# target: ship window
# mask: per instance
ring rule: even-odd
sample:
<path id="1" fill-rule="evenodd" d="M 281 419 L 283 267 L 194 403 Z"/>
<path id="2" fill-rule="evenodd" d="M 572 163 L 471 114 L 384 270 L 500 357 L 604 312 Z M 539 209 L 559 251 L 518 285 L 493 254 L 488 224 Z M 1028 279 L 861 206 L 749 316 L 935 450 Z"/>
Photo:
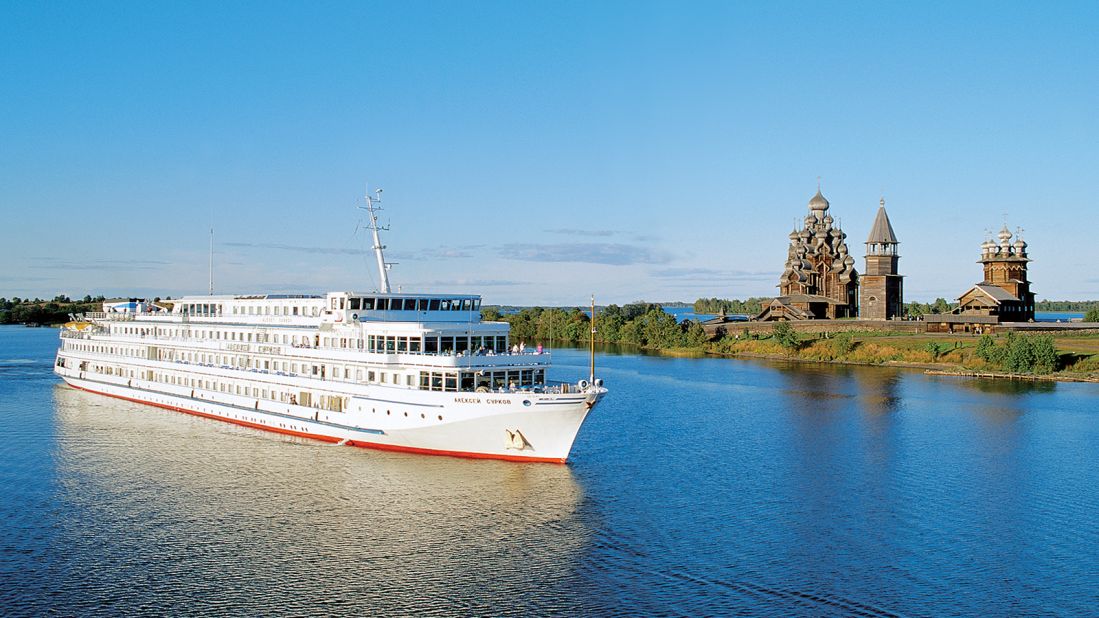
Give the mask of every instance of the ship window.
<path id="1" fill-rule="evenodd" d="M 383 384 L 387 383 L 387 381 L 388 377 L 386 373 L 382 372 L 381 374 L 380 372 L 380 380 Z"/>
<path id="2" fill-rule="evenodd" d="M 295 305 L 292 309 L 292 314 L 295 316 L 299 315 L 298 314 L 298 309 L 300 309 L 296 306 Z"/>
<path id="3" fill-rule="evenodd" d="M 448 299 L 441 299 L 439 302 L 439 309 L 443 311 L 449 311 L 451 308 L 451 301 Z"/>
<path id="4" fill-rule="evenodd" d="M 442 374 L 434 372 L 431 375 L 431 390 L 435 391 L 439 391 L 443 390 L 443 381 Z"/>
<path id="5" fill-rule="evenodd" d="M 408 349 L 408 337 L 401 337 L 397 339 L 397 352 L 406 352 Z"/>
<path id="6" fill-rule="evenodd" d="M 481 299 L 476 299 L 472 302 L 474 302 L 473 309 L 475 310 L 479 310 L 481 306 Z"/>
<path id="7" fill-rule="evenodd" d="M 429 311 L 438 311 L 440 308 L 440 300 L 436 299 L 431 299 L 429 302 Z"/>
<path id="8" fill-rule="evenodd" d="M 463 299 L 461 302 L 461 309 L 465 311 L 469 311 L 472 307 L 472 303 L 470 299 Z"/>
<path id="9" fill-rule="evenodd" d="M 428 306 L 428 299 L 417 299 L 416 304 L 416 311 L 426 311 Z"/>
<path id="10" fill-rule="evenodd" d="M 369 382 L 373 382 L 376 380 L 376 376 L 374 371 L 368 371 L 367 375 L 367 379 Z"/>
<path id="11" fill-rule="evenodd" d="M 421 339 L 417 337 L 412 337 L 409 342 L 409 351 L 415 353 L 419 353 L 421 350 Z"/>
<path id="12" fill-rule="evenodd" d="M 404 310 L 409 311 L 415 311 L 417 306 L 417 299 L 405 299 L 404 304 Z"/>
<path id="13" fill-rule="evenodd" d="M 439 351 L 439 342 L 438 337 L 434 336 L 426 337 L 424 344 L 424 352 L 428 354 L 437 354 Z"/>
<path id="14" fill-rule="evenodd" d="M 457 391 L 457 375 L 454 373 L 447 373 L 445 377 L 445 391 Z"/>
<path id="15" fill-rule="evenodd" d="M 474 390 L 474 386 L 475 378 L 474 373 L 470 372 L 463 372 L 461 375 L 461 387 L 460 387 L 462 391 L 470 391 Z"/>
<path id="16" fill-rule="evenodd" d="M 363 370 L 361 369 L 356 369 L 356 381 L 361 382 L 363 378 Z"/>
<path id="17" fill-rule="evenodd" d="M 361 299 L 356 297 L 349 299 L 349 308 L 352 310 L 359 310 L 361 305 Z"/>
<path id="18" fill-rule="evenodd" d="M 362 307 L 361 305 L 362 310 L 373 310 L 375 307 L 375 298 L 363 298 L 362 301 Z"/>
<path id="19" fill-rule="evenodd" d="M 430 376 L 429 372 L 424 372 L 420 371 L 420 381 L 419 388 L 423 390 L 430 390 Z"/>

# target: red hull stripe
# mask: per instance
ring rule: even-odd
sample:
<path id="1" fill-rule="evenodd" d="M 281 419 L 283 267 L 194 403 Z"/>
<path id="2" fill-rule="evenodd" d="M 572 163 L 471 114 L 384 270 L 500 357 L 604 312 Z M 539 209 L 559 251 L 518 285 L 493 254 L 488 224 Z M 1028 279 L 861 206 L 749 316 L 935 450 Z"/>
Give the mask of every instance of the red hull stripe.
<path id="1" fill-rule="evenodd" d="M 342 438 L 291 430 L 254 423 L 238 419 L 229 418 L 161 403 L 151 402 L 94 390 L 66 383 L 69 386 L 78 390 L 175 411 L 261 430 L 331 443 L 339 443 Z M 345 445 L 379 450 L 478 459 L 490 459 L 519 462 L 556 463 L 563 464 L 566 460 L 562 458 L 541 458 L 431 449 L 378 443 L 356 440 L 348 440 Z"/>

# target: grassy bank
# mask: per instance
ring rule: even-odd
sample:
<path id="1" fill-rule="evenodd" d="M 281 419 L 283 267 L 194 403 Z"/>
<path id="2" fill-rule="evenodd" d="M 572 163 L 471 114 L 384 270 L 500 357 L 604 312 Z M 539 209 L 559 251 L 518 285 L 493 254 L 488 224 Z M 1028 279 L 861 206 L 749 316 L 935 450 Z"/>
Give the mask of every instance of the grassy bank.
<path id="1" fill-rule="evenodd" d="M 1034 336 L 998 336 L 985 338 L 986 349 L 982 351 L 982 339 L 974 336 L 866 332 L 814 337 L 797 336 L 796 341 L 784 341 L 779 335 L 756 338 L 741 338 L 729 336 L 707 345 L 708 353 L 729 356 L 746 356 L 794 360 L 806 362 L 829 362 L 868 365 L 909 366 L 967 374 L 1000 375 L 1043 375 L 1053 378 L 1099 380 L 1099 335 L 1087 334 L 1078 335 L 1068 334 L 1049 337 L 1053 355 L 1045 366 L 1026 345 L 1009 346 L 1013 343 L 1031 344 L 1037 342 Z M 1023 358 L 1009 359 L 1015 348 L 1024 348 L 1016 354 Z"/>

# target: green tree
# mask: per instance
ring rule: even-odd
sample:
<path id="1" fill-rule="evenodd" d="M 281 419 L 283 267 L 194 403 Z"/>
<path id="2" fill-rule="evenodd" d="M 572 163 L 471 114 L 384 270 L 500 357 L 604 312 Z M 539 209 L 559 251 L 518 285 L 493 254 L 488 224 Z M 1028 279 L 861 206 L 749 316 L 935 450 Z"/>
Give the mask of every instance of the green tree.
<path id="1" fill-rule="evenodd" d="M 1084 320 L 1086 322 L 1099 322 L 1099 307 L 1095 307 L 1090 309 L 1085 313 Z"/>
<path id="2" fill-rule="evenodd" d="M 943 353 L 945 349 L 942 343 L 933 341 L 926 344 L 925 350 L 931 354 L 934 360 L 938 360 L 938 359 Z"/>
<path id="3" fill-rule="evenodd" d="M 847 332 L 841 332 L 836 334 L 831 343 L 835 356 L 840 357 L 847 355 L 854 349 L 854 339 L 851 333 Z"/>
<path id="4" fill-rule="evenodd" d="M 1059 356 L 1055 348 L 1052 335 L 1039 335 L 1031 338 L 1032 342 L 1034 360 L 1033 371 L 1036 373 L 1045 374 L 1053 372 L 1058 368 Z"/>
<path id="5" fill-rule="evenodd" d="M 500 321 L 503 316 L 497 307 L 483 307 L 481 310 L 481 321 Z"/>
<path id="6" fill-rule="evenodd" d="M 791 352 L 800 348 L 801 340 L 799 333 L 786 321 L 776 323 L 773 329 L 773 333 L 776 340 L 782 347 Z"/>
<path id="7" fill-rule="evenodd" d="M 685 320 L 684 323 L 686 327 L 683 336 L 685 346 L 695 348 L 701 348 L 710 340 L 705 330 L 699 322 L 692 320 Z"/>

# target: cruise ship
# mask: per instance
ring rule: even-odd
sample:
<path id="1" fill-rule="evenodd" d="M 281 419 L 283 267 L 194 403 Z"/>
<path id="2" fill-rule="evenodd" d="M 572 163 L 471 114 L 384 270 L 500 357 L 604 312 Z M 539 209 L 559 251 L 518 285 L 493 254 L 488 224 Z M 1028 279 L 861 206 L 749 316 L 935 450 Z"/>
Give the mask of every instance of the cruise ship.
<path id="1" fill-rule="evenodd" d="M 559 383 L 546 379 L 552 353 L 512 341 L 507 322 L 482 321 L 480 295 L 391 292 L 377 221 L 379 194 L 365 199 L 380 279 L 377 292 L 331 292 L 322 296 L 277 294 L 189 296 L 159 303 L 136 302 L 104 303 L 103 311 L 78 315 L 61 329 L 54 371 L 69 385 L 82 390 L 259 429 L 345 445 L 428 454 L 534 462 L 565 463 L 581 425 L 607 391 L 592 366 L 587 379 Z"/>

